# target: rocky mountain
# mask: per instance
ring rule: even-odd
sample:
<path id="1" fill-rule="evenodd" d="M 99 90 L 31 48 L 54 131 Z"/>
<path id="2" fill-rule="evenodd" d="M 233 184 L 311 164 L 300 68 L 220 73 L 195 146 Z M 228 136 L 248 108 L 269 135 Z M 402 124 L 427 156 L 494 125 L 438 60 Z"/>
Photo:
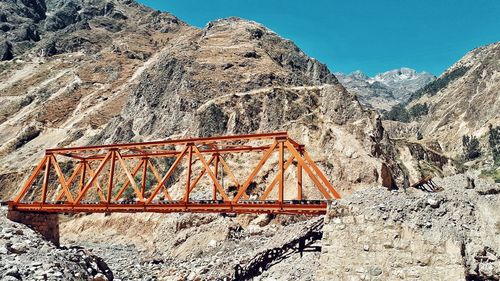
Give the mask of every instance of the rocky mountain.
<path id="1" fill-rule="evenodd" d="M 18 37 L 14 27 L 3 34 L 13 54 L 10 59 L 1 63 L 0 81 L 0 124 L 1 136 L 0 159 L 2 192 L 5 199 L 13 194 L 28 169 L 48 147 L 162 139 L 173 137 L 218 135 L 288 130 L 293 137 L 311 146 L 313 155 L 345 191 L 383 181 L 391 185 L 399 172 L 393 156 L 389 152 L 380 122 L 375 113 L 363 109 L 354 95 L 347 92 L 325 65 L 307 56 L 292 42 L 283 38 L 258 23 L 236 18 L 217 20 L 200 29 L 189 26 L 168 13 L 161 13 L 127 0 L 107 1 L 76 0 L 72 1 L 37 1 L 44 12 L 36 16 L 26 13 L 32 9 L 32 2 L 1 2 L 6 12 L 5 23 L 13 26 L 22 19 L 36 29 L 41 36 L 35 40 Z M 56 29 L 53 22 L 60 23 Z"/>
<path id="2" fill-rule="evenodd" d="M 2 192 L 12 194 L 24 176 L 21 171 L 28 169 L 41 154 L 44 148 L 72 144 L 84 144 L 115 116 L 119 115 L 133 85 L 151 57 L 165 47 L 176 33 L 193 30 L 172 15 L 155 11 L 130 1 L 0 1 L 3 23 L 13 28 L 2 32 L 2 40 L 6 40 L 12 54 L 9 59 L 0 63 L 0 138 L 4 144 L 0 147 Z M 22 21 L 36 30 L 39 37 L 29 39 L 18 35 L 22 30 Z M 53 28 L 54 21 L 60 24 Z"/>
<path id="3" fill-rule="evenodd" d="M 360 71 L 356 71 L 349 74 L 335 73 L 335 75 L 347 90 L 358 95 L 360 102 L 364 105 L 375 109 L 379 111 L 387 111 L 397 104 L 407 101 L 413 93 L 434 80 L 435 76 L 426 72 L 422 72 L 418 73 L 414 70 L 409 68 L 400 68 L 377 74 L 373 77 L 369 77 Z"/>
<path id="4" fill-rule="evenodd" d="M 405 120 L 411 122 L 403 125 L 411 135 L 399 135 L 405 137 L 414 137 L 417 132 L 421 135 L 423 142 L 434 142 L 436 150 L 441 150 L 444 154 L 454 158 L 460 158 L 463 152 L 462 137 L 466 135 L 475 137 L 480 141 L 482 150 L 486 153 L 482 156 L 487 156 L 487 160 L 491 161 L 491 153 L 489 143 L 490 127 L 494 128 L 500 125 L 500 101 L 499 97 L 500 87 L 500 42 L 475 49 L 468 53 L 456 63 L 448 69 L 434 81 L 413 94 L 409 101 L 405 103 L 396 113 L 398 117 L 410 116 Z M 387 121 L 385 127 L 394 135 L 399 134 L 390 129 L 392 125 Z M 401 129 L 396 130 L 401 133 Z"/>

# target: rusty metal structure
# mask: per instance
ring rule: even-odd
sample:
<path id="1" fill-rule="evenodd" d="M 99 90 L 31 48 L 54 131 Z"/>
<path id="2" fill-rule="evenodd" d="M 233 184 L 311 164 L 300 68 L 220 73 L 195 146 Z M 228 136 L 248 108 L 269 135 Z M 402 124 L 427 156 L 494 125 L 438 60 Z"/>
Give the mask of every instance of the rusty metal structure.
<path id="1" fill-rule="evenodd" d="M 149 142 L 48 149 L 17 195 L 9 204 L 10 210 L 37 212 L 72 213 L 81 212 L 157 212 L 161 213 L 180 212 L 258 213 L 307 214 L 325 214 L 328 200 L 340 198 L 339 194 L 311 158 L 304 146 L 291 139 L 286 132 L 155 141 Z M 249 159 L 238 166 L 239 179 L 227 160 L 236 155 L 241 154 L 238 159 Z M 305 198 L 304 192 L 305 188 L 314 189 L 319 198 Z M 256 183 L 256 177 L 265 165 L 268 174 L 261 177 L 259 187 Z M 256 162 L 247 175 L 241 165 Z M 293 185 L 289 184 L 291 176 L 295 176 Z M 224 181 L 230 182 L 229 186 L 224 186 Z M 307 181 L 302 174 L 307 174 Z"/>

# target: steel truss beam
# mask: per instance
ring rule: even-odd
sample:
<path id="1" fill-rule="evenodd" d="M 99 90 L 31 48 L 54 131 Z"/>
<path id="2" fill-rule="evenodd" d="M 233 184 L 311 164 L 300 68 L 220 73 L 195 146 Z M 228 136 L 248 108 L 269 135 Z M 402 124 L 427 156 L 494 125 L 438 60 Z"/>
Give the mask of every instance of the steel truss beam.
<path id="1" fill-rule="evenodd" d="M 285 131 L 279 133 L 244 135 L 159 141 L 139 143 L 49 149 L 28 178 L 18 194 L 9 204 L 10 210 L 71 213 L 80 212 L 157 212 L 161 213 L 182 212 L 261 213 L 304 214 L 316 215 L 325 213 L 328 200 L 340 198 L 339 194 L 314 162 L 303 146 L 291 139 Z M 261 153 L 261 158 L 245 178 L 243 171 L 235 172 L 229 157 L 241 153 L 252 154 Z M 307 188 L 313 188 L 319 191 L 321 198 L 304 200 L 303 191 Z M 180 180 L 182 188 L 174 192 L 171 185 Z M 267 176 L 258 176 L 265 166 L 271 182 L 266 182 Z M 296 177 L 297 186 L 288 188 L 286 183 Z M 231 184 L 231 188 L 223 185 L 225 176 Z M 296 173 L 287 172 L 290 166 L 296 166 Z M 307 175 L 310 181 L 304 181 L 303 172 Z M 198 198 L 191 198 L 196 191 Z M 277 194 L 271 199 L 273 190 Z M 184 177 L 180 177 L 178 173 L 184 173 Z M 204 184 L 202 178 L 206 179 Z"/>

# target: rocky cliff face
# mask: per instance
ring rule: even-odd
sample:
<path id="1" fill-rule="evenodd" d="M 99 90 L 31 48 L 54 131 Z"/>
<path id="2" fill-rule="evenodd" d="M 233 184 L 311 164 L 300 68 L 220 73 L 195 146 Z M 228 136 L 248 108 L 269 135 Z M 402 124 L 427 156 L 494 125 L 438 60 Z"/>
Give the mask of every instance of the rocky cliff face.
<path id="1" fill-rule="evenodd" d="M 426 72 L 417 73 L 415 70 L 407 68 L 400 68 L 375 75 L 374 77 L 369 77 L 360 71 L 356 71 L 350 74 L 334 73 L 345 88 L 353 93 L 357 94 L 361 103 L 366 106 L 381 111 L 387 111 L 397 104 L 407 101 L 414 92 L 420 89 L 435 79 L 434 75 Z"/>
<path id="2" fill-rule="evenodd" d="M 130 1 L 16 1 L 1 1 L 2 23 L 13 27 L 1 34 L 2 40 L 7 40 L 13 55 L 11 59 L 0 63 L 0 138 L 3 144 L 0 148 L 2 198 L 11 198 L 24 176 L 24 170 L 30 168 L 45 148 L 66 145 L 84 145 L 115 116 L 119 115 L 128 97 L 132 85 L 137 83 L 137 78 L 147 66 L 147 61 L 162 50 L 176 34 L 193 32 L 194 28 L 189 27 L 173 16 L 155 11 Z M 22 27 L 21 21 L 38 31 L 39 39 L 30 40 L 17 36 Z"/>
<path id="3" fill-rule="evenodd" d="M 104 140 L 117 141 L 134 138 L 162 138 L 178 134 L 198 135 L 192 123 L 196 111 L 204 104 L 221 96 L 244 93 L 254 90 L 278 86 L 308 86 L 326 84 L 338 84 L 336 79 L 324 65 L 308 57 L 291 42 L 283 39 L 271 31 L 259 24 L 235 18 L 210 22 L 205 29 L 178 35 L 155 59 L 150 61 L 150 65 L 138 79 L 138 83 L 126 104 L 120 117 L 112 122 L 95 141 L 100 142 Z M 207 123 L 201 134 L 246 133 L 258 131 L 260 121 L 254 121 L 257 126 L 226 131 L 227 116 L 218 116 L 219 110 L 212 106 L 202 117 Z M 259 104 L 255 104 L 249 110 L 248 114 L 257 114 L 260 110 Z M 277 128 L 279 122 L 274 122 Z"/>
<path id="4" fill-rule="evenodd" d="M 98 51 L 105 47 L 109 47 L 111 42 L 105 39 L 123 31 L 142 32 L 154 31 L 167 32 L 173 29 L 178 29 L 179 25 L 183 25 L 178 19 L 165 13 L 161 14 L 150 9 L 139 5 L 129 0 L 106 1 L 84 0 L 60 1 L 56 0 L 37 0 L 31 1 L 24 0 L 20 1 L 0 1 L 0 47 L 0 59 L 5 60 L 12 60 L 16 58 L 23 58 L 25 54 L 44 56 L 52 56 L 58 54 L 85 50 L 89 53 Z M 100 32 L 88 32 L 91 30 Z"/>

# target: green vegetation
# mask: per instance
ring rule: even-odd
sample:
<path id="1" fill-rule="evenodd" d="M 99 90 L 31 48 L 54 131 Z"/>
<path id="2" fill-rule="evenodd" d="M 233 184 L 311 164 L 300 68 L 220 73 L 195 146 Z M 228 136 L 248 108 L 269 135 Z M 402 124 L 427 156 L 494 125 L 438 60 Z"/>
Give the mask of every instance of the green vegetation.
<path id="1" fill-rule="evenodd" d="M 175 160 L 172 158 L 164 158 L 162 159 L 150 159 L 151 163 L 155 166 L 161 176 L 169 169 Z M 145 196 L 149 196 L 152 191 L 156 186 L 158 182 L 156 178 L 152 172 L 148 169 L 146 176 L 145 187 Z M 131 184 L 129 184 L 122 194 L 120 198 L 128 200 L 133 200 L 137 198 L 135 191 Z M 137 173 L 134 178 L 135 183 L 140 191 L 142 184 L 142 175 L 143 171 L 142 168 Z M 180 172 L 179 170 L 176 170 L 169 179 L 164 185 L 168 187 L 174 183 Z M 113 196 L 117 195 L 119 190 L 123 187 L 123 182 L 116 184 L 113 190 Z M 163 198 L 163 193 L 162 192 L 158 193 L 159 198 Z"/>
<path id="2" fill-rule="evenodd" d="M 395 106 L 388 112 L 384 115 L 384 119 L 389 120 L 404 122 L 406 123 L 411 121 L 416 120 L 420 117 L 428 114 L 428 107 L 427 102 L 423 104 L 416 104 L 407 110 L 404 104 L 400 104 Z"/>
<path id="3" fill-rule="evenodd" d="M 428 113 L 428 107 L 427 103 L 423 103 L 425 104 L 416 104 L 410 108 L 409 112 L 411 116 L 413 119 L 417 119 L 421 116 L 427 115 Z"/>
<path id="4" fill-rule="evenodd" d="M 136 197 L 135 192 L 133 187 L 129 184 L 125 190 L 123 192 L 121 198 L 125 199 L 126 200 L 134 200 Z M 114 193 L 113 196 L 117 196 L 116 195 L 121 188 L 122 190 L 123 183 L 119 183 L 114 187 L 113 192 Z"/>
<path id="5" fill-rule="evenodd" d="M 408 102 L 408 103 L 421 97 L 425 95 L 433 96 L 442 89 L 448 86 L 450 82 L 459 78 L 465 74 L 469 69 L 469 67 L 460 67 L 455 69 L 446 75 L 439 78 L 413 93 Z"/>
<path id="6" fill-rule="evenodd" d="M 2 62 L 1 64 L 0 62 L 0 74 L 4 72 L 6 70 L 10 69 L 10 63 L 6 62 Z"/>
<path id="7" fill-rule="evenodd" d="M 123 192 L 121 198 L 128 200 L 132 200 L 136 198 L 137 198 L 134 189 L 130 183 L 125 190 Z M 150 191 L 157 183 L 156 179 L 152 173 L 147 173 L 146 176 L 146 190 Z M 139 171 L 134 178 L 135 182 L 135 183 L 139 189 L 141 189 L 142 181 L 142 171 Z M 116 184 L 113 190 L 114 195 L 112 196 L 116 196 L 123 186 L 123 183 L 120 183 Z"/>
<path id="8" fill-rule="evenodd" d="M 464 135 L 462 139 L 463 151 L 463 158 L 466 160 L 472 160 L 478 158 L 481 154 L 481 150 L 479 144 L 479 140 L 474 136 L 472 136 Z"/>
<path id="9" fill-rule="evenodd" d="M 397 104 L 399 105 L 394 106 L 391 110 L 384 115 L 384 119 L 386 120 L 390 120 L 404 122 L 406 123 L 411 121 L 410 113 L 406 110 L 405 105 L 401 104 Z"/>
<path id="10" fill-rule="evenodd" d="M 488 177 L 492 178 L 496 183 L 500 183 L 500 126 L 494 127 L 490 125 L 489 131 L 489 136 L 488 141 L 494 163 L 493 167 L 490 169 L 481 171 L 481 176 Z"/>
<path id="11" fill-rule="evenodd" d="M 490 148 L 492 152 L 494 163 L 496 167 L 500 166 L 500 126 L 495 127 L 490 126 L 489 143 Z"/>
<path id="12" fill-rule="evenodd" d="M 500 183 L 500 169 L 496 168 L 493 168 L 489 170 L 484 170 L 481 172 L 481 176 L 484 177 L 488 177 L 493 179 L 496 183 Z"/>

